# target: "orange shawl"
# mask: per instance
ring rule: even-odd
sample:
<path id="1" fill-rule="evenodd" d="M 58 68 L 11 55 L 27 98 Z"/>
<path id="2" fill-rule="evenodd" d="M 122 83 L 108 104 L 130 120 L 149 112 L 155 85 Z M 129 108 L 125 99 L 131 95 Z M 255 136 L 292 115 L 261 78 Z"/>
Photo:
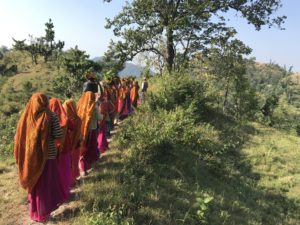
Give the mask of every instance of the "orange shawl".
<path id="1" fill-rule="evenodd" d="M 64 143 L 65 139 L 66 131 L 67 133 L 68 118 L 66 113 L 64 109 L 60 100 L 56 98 L 51 98 L 49 102 L 49 107 L 51 111 L 55 112 L 59 119 L 60 125 L 60 126 L 63 130 L 63 136 L 61 139 L 55 140 L 56 145 L 58 150 L 61 151 L 63 150 Z"/>
<path id="2" fill-rule="evenodd" d="M 65 128 L 67 126 L 68 118 L 64 108 L 60 100 L 56 98 L 51 98 L 49 102 L 49 106 L 50 110 L 56 113 L 59 119 L 60 124 L 61 128 Z"/>
<path id="3" fill-rule="evenodd" d="M 132 103 L 136 101 L 137 101 L 138 95 L 138 87 L 135 85 L 131 88 L 130 93 L 130 99 Z"/>
<path id="4" fill-rule="evenodd" d="M 75 149 L 80 139 L 80 133 L 81 119 L 78 117 L 75 102 L 71 99 L 69 99 L 64 102 L 63 106 L 66 112 L 68 118 L 74 122 L 74 129 L 71 131 L 69 131 L 70 133 L 73 149 Z"/>
<path id="5" fill-rule="evenodd" d="M 113 95 L 112 101 L 114 105 L 114 112 L 117 113 L 118 111 L 118 106 L 119 92 L 118 88 L 115 86 L 113 86 L 112 89 L 112 94 L 113 92 L 112 97 Z"/>
<path id="6" fill-rule="evenodd" d="M 118 94 L 119 99 L 123 101 L 125 99 L 128 92 L 128 88 L 125 86 L 124 86 L 120 88 L 119 91 L 119 96 Z"/>
<path id="7" fill-rule="evenodd" d="M 88 137 L 89 129 L 90 122 L 94 112 L 96 104 L 95 99 L 96 101 L 96 97 L 94 93 L 90 91 L 86 91 L 88 92 L 83 93 L 77 103 L 77 113 L 79 117 L 81 120 L 81 126 L 80 131 L 82 139 L 81 143 L 80 144 L 80 154 L 82 155 L 84 152 Z"/>
<path id="8" fill-rule="evenodd" d="M 14 155 L 18 166 L 20 183 L 23 188 L 30 194 L 43 171 L 46 162 L 48 157 L 48 142 L 50 133 L 51 113 L 48 107 L 48 100 L 47 96 L 41 93 L 34 93 L 31 97 L 25 108 L 25 109 L 18 123 L 15 136 Z"/>

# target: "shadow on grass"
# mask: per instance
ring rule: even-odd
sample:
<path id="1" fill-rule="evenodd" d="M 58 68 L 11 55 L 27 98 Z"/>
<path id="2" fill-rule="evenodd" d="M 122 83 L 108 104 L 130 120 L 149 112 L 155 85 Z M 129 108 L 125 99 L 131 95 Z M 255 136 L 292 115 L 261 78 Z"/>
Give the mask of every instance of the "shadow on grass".
<path id="1" fill-rule="evenodd" d="M 120 161 L 121 157 L 121 153 L 108 150 L 107 154 L 106 154 L 101 157 L 93 166 L 93 170 L 85 177 L 82 178 L 80 186 L 81 191 L 79 195 L 80 200 L 84 203 L 84 211 L 89 212 L 95 211 L 102 212 L 106 212 L 109 207 L 114 204 L 118 204 L 120 201 L 120 196 L 119 192 L 120 186 L 120 173 L 122 168 L 122 164 Z"/>
<path id="2" fill-rule="evenodd" d="M 224 148 L 222 154 L 201 158 L 199 152 L 191 150 L 178 155 L 176 161 L 155 165 L 153 173 L 150 179 L 145 181 L 143 189 L 131 186 L 124 186 L 121 179 L 124 166 L 121 160 L 123 152 L 113 151 L 102 157 L 94 167 L 94 171 L 84 178 L 81 186 L 83 190 L 79 195 L 85 206 L 85 212 L 108 212 L 108 208 L 115 205 L 117 209 L 126 204 L 130 205 L 122 216 L 134 218 L 135 224 L 150 224 L 165 225 L 184 224 L 188 225 L 199 224 L 208 224 L 217 225 L 221 224 L 236 225 L 250 224 L 273 225 L 285 224 L 289 225 L 300 224 L 299 212 L 300 208 L 299 202 L 287 198 L 284 193 L 277 189 L 266 188 L 259 186 L 260 174 L 253 172 L 253 167 L 242 151 L 244 144 L 250 141 L 251 136 L 258 135 L 259 131 L 249 125 L 241 124 L 221 114 L 211 112 L 204 121 L 210 123 L 219 133 L 220 143 L 213 143 L 213 149 Z M 199 207 L 196 203 L 197 193 L 207 193 L 214 198 L 208 205 L 204 220 L 199 220 L 197 213 Z"/>
<path id="3" fill-rule="evenodd" d="M 260 133 L 255 128 L 249 125 L 243 125 L 223 115 L 218 115 L 210 113 L 210 118 L 205 118 L 215 129 L 219 131 L 223 146 L 227 146 L 222 155 L 204 158 L 197 158 L 197 152 L 190 152 L 183 153 L 179 160 L 168 166 L 160 165 L 156 168 L 155 173 L 156 178 L 149 185 L 142 203 L 134 216 L 135 220 L 137 224 L 190 224 L 212 224 L 216 225 L 221 224 L 236 225 L 251 224 L 273 225 L 280 224 L 300 224 L 300 204 L 295 200 L 287 198 L 283 192 L 275 188 L 268 188 L 259 186 L 260 174 L 253 172 L 252 166 L 250 162 L 241 150 L 246 142 L 250 140 L 251 136 Z M 213 196 L 214 200 L 208 204 L 209 208 L 205 213 L 205 220 L 199 220 L 196 213 L 199 208 L 195 203 L 196 195 L 198 191 L 203 191 Z"/>
<path id="4" fill-rule="evenodd" d="M 234 143 L 222 156 L 214 159 L 210 162 L 202 164 L 199 180 L 200 187 L 206 191 L 213 194 L 217 201 L 214 201 L 212 209 L 207 216 L 209 224 L 296 224 L 300 223 L 300 215 L 299 217 L 300 205 L 295 200 L 289 199 L 280 190 L 263 188 L 259 186 L 258 182 L 260 178 L 260 174 L 253 172 L 251 164 L 247 158 L 241 151 L 242 147 L 249 139 L 252 135 L 260 133 L 255 128 L 248 125 L 241 125 L 233 120 L 222 115 L 213 115 L 214 120 L 210 120 L 210 123 L 221 132 L 221 136 L 224 144 L 230 143 Z"/>

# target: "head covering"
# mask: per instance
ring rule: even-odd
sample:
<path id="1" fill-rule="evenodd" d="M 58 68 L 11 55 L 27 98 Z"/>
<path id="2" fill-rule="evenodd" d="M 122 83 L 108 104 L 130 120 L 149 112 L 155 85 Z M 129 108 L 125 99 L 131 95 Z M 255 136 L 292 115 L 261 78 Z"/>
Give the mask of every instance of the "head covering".
<path id="1" fill-rule="evenodd" d="M 90 92 L 97 93 L 98 91 L 98 84 L 95 82 L 88 80 L 88 81 L 84 83 L 83 90 L 83 92 L 92 91 Z"/>
<path id="2" fill-rule="evenodd" d="M 50 110 L 56 113 L 59 119 L 60 124 L 61 128 L 65 128 L 67 126 L 67 122 L 68 118 L 64 108 L 60 100 L 56 98 L 51 98 L 49 102 L 49 106 Z"/>
<path id="3" fill-rule="evenodd" d="M 96 79 L 96 76 L 94 72 L 90 70 L 87 70 L 84 74 L 85 78 L 89 80 L 90 79 Z"/>
<path id="4" fill-rule="evenodd" d="M 51 98 L 49 102 L 49 107 L 51 111 L 56 113 L 59 119 L 60 126 L 63 130 L 63 137 L 60 139 L 55 140 L 56 146 L 58 150 L 62 151 L 63 149 L 65 137 L 67 130 L 68 118 L 66 113 L 64 109 L 60 100 L 56 98 Z"/>
<path id="5" fill-rule="evenodd" d="M 137 101 L 138 95 L 138 84 L 136 83 L 135 82 L 130 91 L 130 99 L 132 103 L 135 103 Z"/>
<path id="6" fill-rule="evenodd" d="M 51 113 L 48 107 L 48 100 L 47 96 L 41 93 L 35 93 L 30 98 L 20 119 L 16 130 L 14 150 L 14 155 L 18 166 L 20 183 L 23 188 L 30 193 L 33 189 L 43 171 L 46 161 L 48 157 L 48 141 L 50 133 Z"/>
<path id="7" fill-rule="evenodd" d="M 73 121 L 75 126 L 73 130 L 74 131 L 69 131 L 71 135 L 73 149 L 74 149 L 79 141 L 80 137 L 80 132 L 81 120 L 78 116 L 77 113 L 77 109 L 75 103 L 72 99 L 69 99 L 64 102 L 63 106 L 66 112 L 68 119 L 69 119 Z"/>
<path id="8" fill-rule="evenodd" d="M 96 104 L 96 98 L 95 93 L 94 93 L 90 91 L 86 91 L 88 92 L 84 92 L 80 98 L 77 103 L 77 113 L 78 115 L 81 120 L 81 126 L 80 130 L 82 139 L 80 146 L 80 148 L 81 156 L 84 152 L 84 147 L 86 144 L 88 136 L 90 122 L 93 115 Z"/>

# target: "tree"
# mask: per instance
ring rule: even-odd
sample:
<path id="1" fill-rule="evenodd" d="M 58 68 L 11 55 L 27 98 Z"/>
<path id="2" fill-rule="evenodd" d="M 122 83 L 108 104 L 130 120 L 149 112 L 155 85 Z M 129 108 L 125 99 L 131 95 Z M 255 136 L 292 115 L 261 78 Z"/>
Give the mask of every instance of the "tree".
<path id="1" fill-rule="evenodd" d="M 115 58 L 113 54 L 105 54 L 105 56 L 98 62 L 101 64 L 103 71 L 102 70 L 103 74 L 104 74 L 108 72 L 113 74 L 116 75 L 121 71 L 124 69 L 124 62 L 120 61 L 120 60 Z"/>
<path id="2" fill-rule="evenodd" d="M 246 62 L 243 57 L 243 55 L 247 55 L 251 53 L 251 49 L 243 44 L 242 42 L 236 39 L 232 40 L 231 39 L 235 34 L 235 32 L 227 32 L 227 36 L 223 38 L 211 39 L 211 48 L 207 50 L 206 56 L 207 58 L 210 73 L 215 74 L 217 78 L 222 84 L 225 89 L 224 93 L 223 110 L 224 113 L 227 113 L 228 103 L 228 97 L 229 93 L 230 85 L 234 84 L 234 88 L 236 92 L 243 91 L 243 87 L 240 87 L 245 85 L 245 78 L 242 77 L 246 75 Z M 240 96 L 240 92 L 237 96 Z"/>
<path id="3" fill-rule="evenodd" d="M 32 59 L 32 63 L 35 64 L 37 64 L 37 58 L 40 52 L 40 46 L 37 42 L 37 39 L 35 39 L 30 35 L 29 34 L 30 39 L 30 43 L 28 44 L 25 43 L 26 39 L 22 40 L 23 41 L 16 40 L 13 38 L 12 38 L 15 43 L 13 44 L 13 48 L 16 50 L 22 51 L 26 51 L 30 53 Z"/>
<path id="4" fill-rule="evenodd" d="M 224 14 L 230 10 L 235 10 L 240 16 L 245 18 L 249 24 L 253 24 L 256 30 L 260 30 L 262 26 L 266 25 L 270 27 L 276 25 L 280 28 L 286 17 L 284 16 L 273 16 L 274 12 L 281 7 L 281 0 L 187 0 L 133 0 L 131 3 L 127 2 L 122 11 L 111 20 L 107 18 L 107 23 L 106 28 L 112 28 L 115 36 L 122 37 L 123 41 L 111 42 L 109 51 L 107 53 L 119 59 L 123 62 L 131 60 L 138 54 L 142 52 L 150 52 L 163 57 L 169 71 L 173 71 L 176 60 L 180 60 L 176 63 L 178 65 L 185 62 L 195 53 L 205 48 L 210 42 L 211 37 L 222 37 L 222 34 L 228 30 L 226 26 Z M 163 39 L 165 40 L 165 50 L 163 51 L 157 48 L 157 43 Z M 112 0 L 103 0 L 109 2 Z"/>
<path id="5" fill-rule="evenodd" d="M 46 23 L 45 24 L 46 28 L 45 31 L 46 33 L 45 38 L 44 38 L 47 43 L 49 43 L 50 47 L 52 47 L 52 43 L 54 42 L 55 35 L 55 31 L 53 30 L 54 26 L 54 25 L 51 19 L 48 19 L 50 20 Z"/>
<path id="6" fill-rule="evenodd" d="M 89 55 L 85 51 L 81 51 L 76 45 L 75 48 L 72 48 L 68 51 L 66 53 L 63 59 L 63 64 L 65 67 L 67 73 L 59 76 L 53 81 L 53 88 L 57 93 L 64 94 L 69 92 L 73 93 L 74 92 L 78 92 L 78 90 L 81 90 L 83 82 L 85 81 L 85 77 L 83 75 L 86 71 L 92 69 L 95 73 L 99 73 L 102 69 L 100 64 L 89 59 Z"/>
<path id="7" fill-rule="evenodd" d="M 9 50 L 6 46 L 2 45 L 0 48 L 0 61 L 4 56 Z"/>
<path id="8" fill-rule="evenodd" d="M 54 27 L 53 23 L 51 19 L 48 19 L 50 20 L 46 23 L 45 24 L 46 28 L 45 30 L 46 34 L 45 37 L 41 38 L 43 39 L 41 40 L 46 42 L 41 45 L 41 54 L 43 55 L 45 63 L 46 62 L 47 62 L 49 58 L 49 56 L 50 58 L 57 49 L 58 51 L 63 48 L 64 44 L 64 42 L 59 41 L 59 46 L 58 47 L 54 41 L 55 35 Z M 62 47 L 60 45 L 63 44 Z"/>
<path id="9" fill-rule="evenodd" d="M 66 71 L 77 80 L 82 82 L 85 79 L 83 75 L 85 71 L 91 67 L 92 65 L 92 61 L 89 61 L 89 55 L 84 51 L 79 50 L 77 45 L 75 48 L 71 48 L 70 50 L 66 52 L 66 54 L 64 58 L 64 66 L 66 67 Z"/>
<path id="10" fill-rule="evenodd" d="M 37 58 L 39 55 L 43 56 L 45 62 L 48 62 L 49 58 L 54 55 L 56 60 L 58 60 L 58 57 L 61 53 L 64 46 L 64 42 L 59 40 L 56 44 L 54 40 L 55 36 L 55 31 L 53 30 L 54 26 L 52 21 L 50 18 L 49 20 L 46 24 L 45 22 L 46 29 L 45 30 L 46 33 L 44 38 L 44 36 L 37 38 L 35 38 L 31 35 L 29 35 L 30 40 L 29 41 L 29 45 L 25 43 L 26 39 L 22 40 L 23 41 L 16 40 L 12 38 L 15 43 L 13 46 L 15 50 L 26 51 L 30 53 L 32 58 L 32 62 L 37 65 Z"/>

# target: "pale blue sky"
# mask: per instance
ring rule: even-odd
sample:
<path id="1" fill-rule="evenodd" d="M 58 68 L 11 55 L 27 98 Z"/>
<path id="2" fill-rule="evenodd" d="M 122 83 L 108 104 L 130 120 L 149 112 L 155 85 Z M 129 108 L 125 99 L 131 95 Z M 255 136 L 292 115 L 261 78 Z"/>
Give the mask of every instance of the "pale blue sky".
<path id="1" fill-rule="evenodd" d="M 28 39 L 28 34 L 38 37 L 44 34 L 44 24 L 50 17 L 55 25 L 56 40 L 63 40 L 66 44 L 65 49 L 78 45 L 80 49 L 84 50 L 92 57 L 103 55 L 107 48 L 110 39 L 114 37 L 112 31 L 104 28 L 106 16 L 111 18 L 120 11 L 125 0 L 114 0 L 110 3 L 103 3 L 103 0 L 0 0 L 0 45 L 11 47 L 12 41 L 11 37 L 18 39 Z M 256 57 L 259 62 L 268 62 L 272 61 L 281 65 L 292 66 L 294 71 L 300 71 L 300 46 L 299 42 L 300 30 L 300 0 L 282 0 L 283 6 L 278 13 L 280 15 L 284 14 L 288 17 L 284 26 L 286 30 L 282 31 L 275 28 L 264 28 L 258 32 L 252 26 L 247 24 L 245 20 L 233 16 L 230 25 L 235 26 L 239 33 L 237 37 L 253 49 L 252 56 Z"/>

